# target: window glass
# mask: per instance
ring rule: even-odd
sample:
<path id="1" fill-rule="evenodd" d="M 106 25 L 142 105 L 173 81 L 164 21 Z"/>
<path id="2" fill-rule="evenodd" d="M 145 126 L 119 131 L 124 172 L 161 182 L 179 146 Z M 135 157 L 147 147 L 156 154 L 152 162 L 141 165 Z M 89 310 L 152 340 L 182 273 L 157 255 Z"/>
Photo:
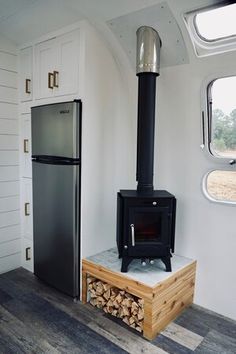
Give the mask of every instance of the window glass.
<path id="1" fill-rule="evenodd" d="M 216 170 L 208 174 L 206 184 L 206 188 L 209 195 L 214 199 L 219 201 L 223 201 L 236 202 L 236 171 L 224 171 Z"/>
<path id="2" fill-rule="evenodd" d="M 202 38 L 207 41 L 212 41 L 236 35 L 236 4 L 232 4 L 230 5 L 224 6 L 214 9 L 198 13 L 195 17 L 195 23 L 197 31 Z"/>
<path id="3" fill-rule="evenodd" d="M 210 91 L 211 101 L 209 102 L 210 106 L 212 101 L 211 117 L 209 117 L 210 128 L 210 140 L 211 144 L 210 146 L 211 152 L 215 155 L 219 157 L 223 157 L 236 158 L 236 98 L 235 94 L 236 90 L 236 76 L 231 77 L 223 78 L 215 80 L 210 88 L 211 92 Z"/>

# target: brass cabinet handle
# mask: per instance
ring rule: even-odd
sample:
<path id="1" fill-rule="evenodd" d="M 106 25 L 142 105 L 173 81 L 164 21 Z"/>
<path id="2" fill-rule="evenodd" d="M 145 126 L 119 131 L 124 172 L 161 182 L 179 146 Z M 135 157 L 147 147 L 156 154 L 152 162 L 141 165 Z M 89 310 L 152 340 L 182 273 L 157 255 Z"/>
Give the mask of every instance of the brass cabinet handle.
<path id="1" fill-rule="evenodd" d="M 57 71 L 53 71 L 53 86 L 57 88 L 59 87 L 58 78 L 59 72 Z"/>
<path id="2" fill-rule="evenodd" d="M 29 260 L 31 260 L 31 248 L 29 247 L 28 246 L 25 250 L 25 257 L 26 261 Z"/>
<path id="3" fill-rule="evenodd" d="M 29 204 L 28 202 L 24 204 L 24 212 L 25 216 L 29 216 L 30 214 L 29 208 L 30 204 L 30 202 Z"/>
<path id="4" fill-rule="evenodd" d="M 28 139 L 24 139 L 24 145 L 23 143 L 24 147 L 24 153 L 29 153 L 29 149 L 28 146 L 29 140 Z"/>
<path id="5" fill-rule="evenodd" d="M 53 73 L 49 72 L 48 75 L 48 88 L 53 89 L 54 85 L 53 87 L 54 80 L 54 76 Z"/>
<path id="6" fill-rule="evenodd" d="M 30 94 L 31 93 L 30 86 L 31 80 L 30 79 L 26 79 L 25 82 L 25 93 Z"/>

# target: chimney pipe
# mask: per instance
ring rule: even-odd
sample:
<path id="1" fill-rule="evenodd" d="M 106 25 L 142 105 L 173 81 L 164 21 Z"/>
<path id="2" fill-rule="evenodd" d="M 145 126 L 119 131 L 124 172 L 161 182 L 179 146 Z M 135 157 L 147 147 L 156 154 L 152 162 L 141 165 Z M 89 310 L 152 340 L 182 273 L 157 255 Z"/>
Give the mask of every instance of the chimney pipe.
<path id="1" fill-rule="evenodd" d="M 137 146 L 137 164 L 136 179 L 138 183 L 137 188 L 137 192 L 144 194 L 151 194 L 153 191 L 153 176 L 154 154 L 154 143 L 155 121 L 156 79 L 159 74 L 161 41 L 159 35 L 152 27 L 142 26 L 137 31 L 137 59 L 136 64 L 138 80 L 138 123 Z"/>

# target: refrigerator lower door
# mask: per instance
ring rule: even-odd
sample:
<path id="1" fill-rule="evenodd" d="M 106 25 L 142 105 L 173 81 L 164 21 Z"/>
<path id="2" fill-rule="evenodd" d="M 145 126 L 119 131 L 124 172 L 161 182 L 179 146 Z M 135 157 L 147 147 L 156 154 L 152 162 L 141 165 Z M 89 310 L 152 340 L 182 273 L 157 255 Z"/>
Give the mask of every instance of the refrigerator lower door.
<path id="1" fill-rule="evenodd" d="M 59 290 L 71 296 L 75 297 L 79 297 L 79 269 L 80 265 L 79 244 L 79 166 L 42 164 L 42 163 L 33 162 L 33 211 L 34 233 L 34 272 L 38 277 Z"/>

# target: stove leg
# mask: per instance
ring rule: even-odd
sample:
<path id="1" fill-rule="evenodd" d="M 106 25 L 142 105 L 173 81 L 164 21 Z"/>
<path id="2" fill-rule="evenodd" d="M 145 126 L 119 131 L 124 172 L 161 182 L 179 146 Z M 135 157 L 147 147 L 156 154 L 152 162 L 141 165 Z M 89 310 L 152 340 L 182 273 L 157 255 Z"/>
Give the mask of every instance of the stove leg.
<path id="1" fill-rule="evenodd" d="M 128 267 L 132 260 L 132 258 L 124 257 L 122 259 L 121 272 L 127 273 L 126 272 L 128 271 Z"/>
<path id="2" fill-rule="evenodd" d="M 170 256 L 165 257 L 161 258 L 162 262 L 165 264 L 166 268 L 166 272 L 170 272 L 172 271 L 171 262 Z"/>

